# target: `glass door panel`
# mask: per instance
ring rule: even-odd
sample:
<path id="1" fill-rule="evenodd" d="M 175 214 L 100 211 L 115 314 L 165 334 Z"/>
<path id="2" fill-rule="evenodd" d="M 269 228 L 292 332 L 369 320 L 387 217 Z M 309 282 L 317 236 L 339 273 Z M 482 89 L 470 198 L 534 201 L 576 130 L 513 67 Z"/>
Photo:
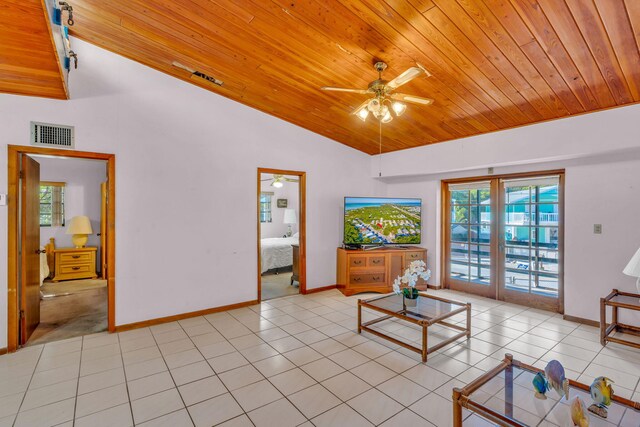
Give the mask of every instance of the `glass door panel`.
<path id="1" fill-rule="evenodd" d="M 499 293 L 502 300 L 548 306 L 556 305 L 559 295 L 559 230 L 560 218 L 559 181 L 558 177 L 543 177 L 539 178 L 502 181 L 502 219 L 500 224 L 502 241 L 500 246 L 502 254 Z"/>
<path id="2" fill-rule="evenodd" d="M 541 176 L 532 178 L 508 179 L 493 178 L 489 180 L 446 184 L 443 196 L 445 223 L 443 238 L 445 247 L 444 282 L 449 288 L 536 307 L 558 309 L 562 277 L 561 218 L 560 176 Z"/>
<path id="3" fill-rule="evenodd" d="M 449 248 L 449 257 L 447 265 L 446 282 L 451 288 L 485 295 L 496 291 L 492 281 L 492 250 L 491 246 L 493 229 L 492 224 L 493 201 L 491 197 L 491 182 L 482 182 L 466 184 L 453 184 L 449 186 L 448 197 L 449 210 L 447 244 Z"/>

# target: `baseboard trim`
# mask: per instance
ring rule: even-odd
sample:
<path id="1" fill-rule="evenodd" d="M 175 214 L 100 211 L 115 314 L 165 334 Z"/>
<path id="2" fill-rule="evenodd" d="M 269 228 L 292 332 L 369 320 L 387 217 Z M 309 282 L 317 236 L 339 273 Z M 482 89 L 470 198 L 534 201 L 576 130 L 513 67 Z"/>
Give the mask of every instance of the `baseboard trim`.
<path id="1" fill-rule="evenodd" d="M 8 349 L 6 347 L 4 348 L 0 348 L 0 355 L 3 355 L 8 353 Z"/>
<path id="2" fill-rule="evenodd" d="M 230 310 L 236 309 L 258 304 L 257 299 L 224 306 L 223 306 L 201 310 L 185 313 L 159 318 L 151 319 L 143 321 L 120 325 L 116 326 L 115 332 L 122 332 L 145 327 L 171 322 L 204 315 Z"/>
<path id="3" fill-rule="evenodd" d="M 331 285 L 317 288 L 307 289 L 306 290 L 304 294 L 309 294 L 321 292 L 326 291 L 337 288 L 337 285 L 333 284 L 335 285 Z"/>
<path id="4" fill-rule="evenodd" d="M 570 321 L 583 324 L 590 326 L 596 327 L 600 327 L 600 323 L 597 321 L 587 319 L 579 317 L 564 314 L 563 317 L 564 320 Z"/>

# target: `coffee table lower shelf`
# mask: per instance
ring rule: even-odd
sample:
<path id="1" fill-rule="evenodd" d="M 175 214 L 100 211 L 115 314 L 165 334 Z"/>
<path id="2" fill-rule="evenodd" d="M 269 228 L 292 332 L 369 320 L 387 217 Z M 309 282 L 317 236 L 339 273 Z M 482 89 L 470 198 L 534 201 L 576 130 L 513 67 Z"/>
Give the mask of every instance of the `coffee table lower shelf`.
<path id="1" fill-rule="evenodd" d="M 469 338 L 471 334 L 471 303 L 463 303 L 434 296 L 426 293 L 420 292 L 417 305 L 419 308 L 413 309 L 406 306 L 402 297 L 394 294 L 381 296 L 365 300 L 358 300 L 358 333 L 365 331 L 415 352 L 421 354 L 422 361 L 426 362 L 429 354 L 463 337 Z M 416 325 L 422 328 L 422 346 L 418 347 L 390 336 L 378 330 L 368 327 L 375 324 L 392 318 L 396 318 Z M 437 324 L 456 330 L 460 332 L 447 339 L 432 346 L 428 347 L 428 327 Z M 382 316 L 362 323 L 362 307 L 385 314 Z M 461 326 L 445 320 L 458 314 L 466 312 L 466 326 Z M 399 307 L 398 302 L 393 298 L 402 300 L 401 309 L 397 310 L 393 306 Z"/>

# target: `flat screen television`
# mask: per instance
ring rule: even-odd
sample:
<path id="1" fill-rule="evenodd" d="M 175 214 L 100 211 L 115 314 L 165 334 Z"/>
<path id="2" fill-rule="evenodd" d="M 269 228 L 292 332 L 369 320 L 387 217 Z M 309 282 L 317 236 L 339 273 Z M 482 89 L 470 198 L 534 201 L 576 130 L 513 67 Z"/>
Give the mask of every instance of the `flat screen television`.
<path id="1" fill-rule="evenodd" d="M 344 245 L 356 245 L 411 244 L 421 244 L 421 199 L 415 198 L 387 198 L 365 197 L 345 197 L 344 206 Z"/>

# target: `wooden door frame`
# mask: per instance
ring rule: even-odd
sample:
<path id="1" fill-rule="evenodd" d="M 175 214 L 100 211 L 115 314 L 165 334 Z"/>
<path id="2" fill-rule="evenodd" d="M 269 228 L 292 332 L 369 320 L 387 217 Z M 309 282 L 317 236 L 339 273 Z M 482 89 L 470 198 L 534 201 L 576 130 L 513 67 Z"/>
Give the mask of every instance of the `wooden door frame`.
<path id="1" fill-rule="evenodd" d="M 19 159 L 21 155 L 47 155 L 51 156 L 98 160 L 103 160 L 107 161 L 108 203 L 108 231 L 107 262 L 109 266 L 107 279 L 108 297 L 108 332 L 115 332 L 115 265 L 116 261 L 115 252 L 115 155 L 111 154 L 26 146 L 8 145 L 8 270 L 7 290 L 8 302 L 8 317 L 7 352 L 15 352 L 18 347 L 19 310 L 18 291 L 19 276 L 21 272 L 18 266 L 19 250 L 19 209 L 20 179 L 19 175 L 20 169 Z"/>
<path id="2" fill-rule="evenodd" d="M 558 249 L 559 253 L 558 288 L 558 303 L 557 312 L 564 313 L 564 213 L 565 191 L 565 170 L 561 169 L 551 170 L 493 175 L 489 175 L 441 180 L 441 212 L 442 216 L 441 227 L 441 243 L 440 248 L 441 252 L 440 265 L 441 269 L 440 286 L 444 288 L 448 288 L 447 284 L 448 268 L 447 264 L 448 254 L 450 203 L 448 189 L 448 185 L 469 182 L 493 180 L 531 178 L 553 175 L 559 175 L 558 199 L 560 220 L 558 227 Z M 491 298 L 498 300 L 503 300 L 500 290 L 501 283 L 498 277 L 502 267 L 502 254 L 493 247 L 500 243 L 496 241 L 491 250 L 492 256 L 496 257 L 491 265 L 491 274 L 495 284 L 496 295 Z M 492 217 L 491 224 L 493 228 L 492 237 L 497 236 L 501 239 L 503 230 L 499 230 L 499 225 L 503 222 L 498 220 L 498 215 L 503 215 L 503 211 L 499 209 Z M 492 183 L 492 191 L 497 190 L 496 203 L 499 208 L 501 195 L 500 187 L 496 188 Z M 545 307 L 545 309 L 551 309 L 550 305 Z M 521 303 L 527 303 L 523 299 Z"/>
<path id="3" fill-rule="evenodd" d="M 259 167 L 257 170 L 257 215 L 256 219 L 257 223 L 257 302 L 261 303 L 261 290 L 262 286 L 261 273 L 261 234 L 260 211 L 261 179 L 261 174 L 271 174 L 299 176 L 299 260 L 299 288 L 300 294 L 307 294 L 306 285 L 306 172 L 301 171 L 285 170 Z"/>

